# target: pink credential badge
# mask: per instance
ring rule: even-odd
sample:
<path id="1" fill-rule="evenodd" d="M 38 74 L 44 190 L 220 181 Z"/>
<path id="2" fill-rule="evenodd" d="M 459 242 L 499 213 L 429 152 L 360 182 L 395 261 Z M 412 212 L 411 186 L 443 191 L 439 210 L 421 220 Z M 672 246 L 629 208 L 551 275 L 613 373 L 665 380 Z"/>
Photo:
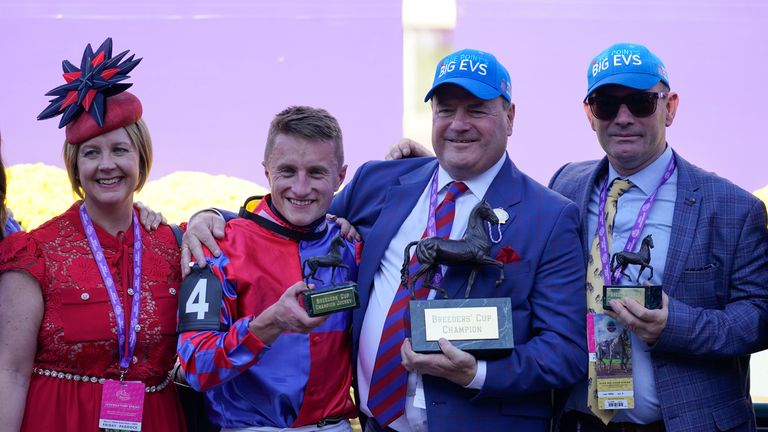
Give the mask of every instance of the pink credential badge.
<path id="1" fill-rule="evenodd" d="M 136 381 L 130 381 L 122 382 L 114 380 L 106 380 L 103 385 L 102 398 L 99 419 L 99 427 L 111 430 L 140 431 L 143 410 L 145 391 L 145 386 L 142 382 Z"/>

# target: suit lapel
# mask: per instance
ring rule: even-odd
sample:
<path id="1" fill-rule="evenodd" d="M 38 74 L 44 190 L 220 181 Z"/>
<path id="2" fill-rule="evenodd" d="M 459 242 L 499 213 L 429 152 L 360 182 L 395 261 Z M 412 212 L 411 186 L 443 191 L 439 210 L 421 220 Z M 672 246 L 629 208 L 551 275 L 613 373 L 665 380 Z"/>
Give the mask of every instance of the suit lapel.
<path id="1" fill-rule="evenodd" d="M 693 176 L 689 163 L 675 153 L 678 175 L 677 195 L 675 204 L 669 248 L 668 247 L 663 283 L 665 290 L 670 296 L 675 296 L 672 290 L 675 286 L 681 275 L 696 232 L 699 211 L 701 206 L 698 182 Z"/>
<path id="2" fill-rule="evenodd" d="M 516 206 L 521 200 L 522 192 L 521 177 L 522 175 L 507 155 L 504 163 L 501 169 L 494 179 L 483 198 L 488 201 L 491 207 L 504 209 L 510 216 L 506 223 L 500 226 L 502 238 L 507 228 L 513 224 L 516 217 Z M 459 266 L 448 266 L 443 287 L 448 298 L 463 298 L 471 267 Z M 499 253 L 500 244 L 491 246 L 489 256 L 494 257 Z M 498 236 L 498 231 L 493 233 Z"/>
<path id="3" fill-rule="evenodd" d="M 368 292 L 372 286 L 373 278 L 381 262 L 386 249 L 404 221 L 413 209 L 437 166 L 437 160 L 420 167 L 414 171 L 399 178 L 399 184 L 390 188 L 385 198 L 382 209 L 365 242 L 361 263 L 369 264 L 360 270 L 359 280 Z"/>

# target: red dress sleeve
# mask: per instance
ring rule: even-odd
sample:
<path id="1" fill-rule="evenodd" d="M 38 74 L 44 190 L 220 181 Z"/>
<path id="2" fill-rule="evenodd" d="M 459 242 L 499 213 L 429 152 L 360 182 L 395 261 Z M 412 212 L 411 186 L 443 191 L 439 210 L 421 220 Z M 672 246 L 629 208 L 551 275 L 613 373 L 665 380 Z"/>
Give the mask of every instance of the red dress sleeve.
<path id="1" fill-rule="evenodd" d="M 17 232 L 0 241 L 0 273 L 7 271 L 16 270 L 26 271 L 39 282 L 41 286 L 45 286 L 47 282 L 45 268 L 45 262 L 36 241 L 29 233 L 23 232 Z"/>

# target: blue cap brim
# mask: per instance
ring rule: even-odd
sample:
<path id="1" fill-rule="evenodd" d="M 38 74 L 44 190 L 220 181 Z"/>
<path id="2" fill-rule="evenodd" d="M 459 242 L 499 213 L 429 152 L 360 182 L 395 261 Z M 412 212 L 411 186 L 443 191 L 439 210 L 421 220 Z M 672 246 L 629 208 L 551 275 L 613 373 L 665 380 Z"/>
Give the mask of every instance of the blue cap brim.
<path id="1" fill-rule="evenodd" d="M 619 73 L 607 77 L 593 84 L 588 90 L 585 100 L 595 91 L 601 87 L 607 85 L 619 85 L 639 90 L 647 90 L 654 86 L 659 82 L 663 82 L 667 85 L 669 85 L 667 81 L 655 74 L 639 73 Z"/>
<path id="2" fill-rule="evenodd" d="M 479 98 L 485 100 L 490 100 L 500 96 L 504 97 L 508 100 L 507 95 L 486 84 L 473 79 L 469 79 L 464 77 L 457 77 L 443 80 L 438 84 L 432 87 L 425 97 L 424 102 L 428 102 L 432 97 L 435 91 L 440 87 L 446 84 L 454 84 L 463 88 Z"/>

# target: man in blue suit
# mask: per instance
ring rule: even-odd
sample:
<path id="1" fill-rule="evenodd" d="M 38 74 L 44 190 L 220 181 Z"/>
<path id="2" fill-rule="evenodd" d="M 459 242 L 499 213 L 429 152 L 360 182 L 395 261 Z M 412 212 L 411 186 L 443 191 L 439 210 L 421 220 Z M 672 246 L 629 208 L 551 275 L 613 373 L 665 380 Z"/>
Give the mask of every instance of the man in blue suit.
<path id="1" fill-rule="evenodd" d="M 587 363 L 583 286 L 585 275 L 577 206 L 519 171 L 506 153 L 507 140 L 512 132 L 515 108 L 511 101 L 509 74 L 491 53 L 473 50 L 463 50 L 447 56 L 437 66 L 433 85 L 425 99 L 433 109 L 433 144 L 438 157 L 366 163 L 335 199 L 328 211 L 348 219 L 359 231 L 364 240 L 358 277 L 361 307 L 353 316 L 353 363 L 362 425 L 369 431 L 461 431 L 468 430 L 547 431 L 553 414 L 552 390 L 568 388 L 584 377 Z M 467 227 L 470 210 L 484 198 L 504 222 L 488 226 L 493 244 L 488 255 L 504 263 L 504 281 L 497 287 L 498 269 L 492 266 L 482 267 L 469 296 L 475 298 L 508 297 L 511 301 L 515 350 L 499 358 L 479 359 L 442 339 L 439 354 L 415 354 L 408 339 L 392 342 L 387 320 L 397 303 L 405 245 L 420 238 L 431 223 L 441 226 L 439 202 L 452 201 L 455 208 L 449 238 L 461 238 Z M 471 266 L 447 266 L 441 285 L 449 298 L 464 298 Z M 207 227 L 221 222 L 210 220 L 190 225 L 188 233 L 194 232 L 205 242 L 212 242 Z"/>
<path id="2" fill-rule="evenodd" d="M 609 411 L 599 410 L 588 396 L 586 380 L 571 391 L 560 425 L 560 431 L 755 431 L 755 420 L 749 393 L 749 354 L 765 348 L 768 337 L 768 236 L 765 205 L 757 198 L 724 179 L 690 164 L 667 144 L 664 130 L 673 123 L 680 97 L 671 91 L 664 64 L 643 45 L 619 44 L 606 49 L 590 62 L 584 111 L 606 155 L 602 160 L 567 164 L 554 175 L 549 186 L 575 202 L 581 210 L 584 246 L 587 258 L 597 231 L 601 189 L 616 178 L 631 180 L 633 186 L 619 197 L 612 233 L 612 253 L 622 250 L 633 230 L 641 226 L 639 214 L 647 218 L 635 237 L 653 236 L 652 265 L 655 271 L 650 283 L 663 285 L 662 308 L 650 310 L 629 299 L 610 301 L 614 312 L 605 312 L 631 331 L 634 392 L 634 409 Z M 629 267 L 630 278 L 621 279 L 622 284 L 634 285 L 638 268 Z M 650 211 L 642 210 L 644 203 L 650 203 Z"/>
<path id="3" fill-rule="evenodd" d="M 438 157 L 366 163 L 334 201 L 329 211 L 349 220 L 365 239 L 358 279 L 362 311 L 354 316 L 353 339 L 361 419 L 367 430 L 424 431 L 489 430 L 547 431 L 552 413 L 551 390 L 568 387 L 583 377 L 587 361 L 583 317 L 585 303 L 583 293 L 584 267 L 578 231 L 579 219 L 575 205 L 540 185 L 518 170 L 506 153 L 507 138 L 512 134 L 514 115 L 508 72 L 491 54 L 473 50 L 463 50 L 446 56 L 437 67 L 434 82 L 424 101 L 430 101 L 433 113 L 433 145 Z M 405 401 L 397 401 L 395 384 L 384 391 L 384 395 L 374 395 L 372 382 L 386 318 L 399 288 L 403 251 L 408 242 L 419 239 L 428 223 L 433 182 L 437 203 L 443 199 L 452 182 L 463 182 L 469 189 L 457 198 L 451 238 L 462 237 L 470 210 L 483 198 L 508 220 L 490 230 L 495 242 L 488 255 L 504 261 L 504 283 L 496 287 L 497 268 L 484 266 L 475 284 L 470 297 L 507 297 L 511 298 L 515 348 L 511 354 L 492 360 L 480 360 L 442 339 L 440 354 L 416 354 L 407 339 L 399 345 L 399 360 L 408 372 Z M 446 269 L 442 285 L 450 298 L 463 298 L 470 268 L 458 266 Z"/>

